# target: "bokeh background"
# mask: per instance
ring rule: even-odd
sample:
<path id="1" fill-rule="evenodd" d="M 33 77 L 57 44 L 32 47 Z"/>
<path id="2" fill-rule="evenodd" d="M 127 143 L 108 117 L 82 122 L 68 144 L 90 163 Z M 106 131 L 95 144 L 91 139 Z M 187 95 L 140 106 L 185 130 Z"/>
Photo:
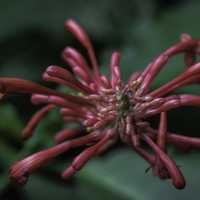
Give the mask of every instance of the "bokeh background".
<path id="1" fill-rule="evenodd" d="M 0 0 L 0 76 L 15 76 L 35 81 L 56 88 L 54 84 L 50 85 L 42 82 L 41 76 L 47 66 L 51 64 L 66 66 L 61 59 L 60 54 L 62 49 L 68 45 L 72 45 L 84 51 L 73 37 L 64 30 L 63 21 L 73 17 L 87 30 L 94 44 L 102 70 L 107 74 L 110 54 L 116 49 L 121 51 L 122 56 L 121 67 L 124 80 L 135 70 L 142 69 L 157 55 L 166 48 L 178 41 L 181 33 L 186 32 L 196 38 L 200 38 L 199 17 L 200 1 L 196 0 L 111 0 L 39 0 Z M 76 152 L 70 152 L 55 159 L 32 175 L 26 187 L 21 187 L 9 181 L 8 170 L 11 163 L 31 153 L 49 146 L 53 144 L 52 135 L 61 128 L 63 123 L 57 111 L 51 112 L 39 126 L 34 137 L 29 142 L 23 142 L 20 138 L 20 132 L 30 117 L 39 107 L 31 105 L 29 95 L 9 94 L 0 103 L 0 200 L 6 200 L 13 199 L 18 200 L 63 199 L 86 200 L 108 200 L 112 199 L 121 200 L 152 200 L 199 199 L 200 171 L 200 151 L 194 150 L 187 152 L 181 152 L 169 147 L 170 154 L 176 159 L 186 178 L 187 182 L 186 189 L 179 191 L 173 188 L 168 180 L 163 182 L 154 177 L 151 172 L 145 174 L 145 169 L 149 166 L 138 155 L 125 145 L 118 144 L 103 156 L 92 161 L 75 177 L 66 182 L 61 180 L 59 172 L 67 166 Z M 200 109 L 182 108 L 169 112 L 169 130 L 192 136 L 200 136 Z M 183 55 L 172 59 L 153 84 L 156 87 L 169 80 L 183 70 Z M 200 88 L 198 84 L 180 89 L 176 92 L 200 94 Z"/>

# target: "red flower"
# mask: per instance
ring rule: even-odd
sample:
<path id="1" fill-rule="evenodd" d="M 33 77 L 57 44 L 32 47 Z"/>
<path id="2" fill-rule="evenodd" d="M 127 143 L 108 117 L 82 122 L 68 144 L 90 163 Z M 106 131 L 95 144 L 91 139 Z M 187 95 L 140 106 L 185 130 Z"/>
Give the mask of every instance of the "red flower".
<path id="1" fill-rule="evenodd" d="M 62 178 L 68 178 L 79 170 L 93 157 L 100 154 L 106 150 L 119 139 L 128 144 L 149 163 L 153 170 L 153 173 L 162 179 L 171 179 L 174 186 L 180 189 L 185 187 L 185 181 L 183 175 L 173 159 L 167 153 L 167 144 L 171 143 L 179 147 L 180 145 L 188 147 L 200 147 L 200 139 L 175 134 L 167 132 L 167 111 L 182 106 L 200 106 L 200 96 L 187 94 L 166 96 L 169 93 L 180 87 L 200 81 L 200 63 L 195 63 L 195 57 L 199 53 L 200 41 L 193 39 L 187 34 L 182 34 L 181 41 L 166 50 L 159 56 L 150 63 L 144 71 L 133 73 L 126 84 L 121 79 L 119 67 L 120 59 L 120 55 L 117 51 L 112 54 L 110 65 L 110 79 L 100 73 L 94 50 L 89 38 L 83 29 L 73 20 L 66 21 L 65 26 L 79 41 L 84 46 L 87 51 L 89 59 L 89 64 L 83 56 L 75 49 L 71 47 L 65 48 L 62 54 L 63 58 L 71 67 L 72 72 L 58 66 L 49 66 L 43 75 L 43 80 L 53 82 L 73 89 L 78 92 L 73 95 L 60 92 L 53 90 L 27 80 L 12 78 L 0 78 L 0 90 L 3 95 L 12 92 L 24 92 L 32 94 L 32 100 L 33 104 L 47 104 L 32 117 L 30 121 L 22 132 L 23 138 L 27 139 L 31 137 L 37 125 L 46 114 L 56 106 L 60 107 L 60 112 L 66 122 L 76 122 L 85 126 L 84 130 L 78 128 L 74 129 L 64 129 L 55 135 L 56 146 L 50 148 L 31 155 L 24 159 L 12 165 L 10 172 L 11 178 L 22 184 L 26 182 L 29 174 L 54 157 L 73 148 L 80 146 L 87 147 L 73 161 L 71 165 L 62 173 Z M 150 87 L 151 83 L 170 58 L 170 57 L 183 52 L 185 56 L 186 70 L 174 79 L 151 92 Z M 151 128 L 150 124 L 147 120 L 151 117 L 160 114 L 160 122 L 158 130 Z M 144 147 L 144 142 L 152 149 L 153 153 L 149 153 Z M 81 132 L 84 132 L 84 136 L 79 137 Z"/>

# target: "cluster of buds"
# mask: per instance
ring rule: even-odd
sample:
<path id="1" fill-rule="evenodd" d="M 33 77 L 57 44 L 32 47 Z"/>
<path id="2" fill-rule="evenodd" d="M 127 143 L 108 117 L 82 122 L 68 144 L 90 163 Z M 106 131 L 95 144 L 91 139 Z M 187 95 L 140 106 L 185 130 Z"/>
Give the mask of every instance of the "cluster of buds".
<path id="1" fill-rule="evenodd" d="M 101 74 L 99 68 L 93 46 L 87 34 L 75 21 L 70 19 L 66 21 L 65 26 L 79 41 L 87 51 L 88 59 L 84 58 L 80 52 L 71 47 L 66 47 L 61 54 L 65 62 L 71 67 L 70 71 L 58 66 L 49 66 L 43 74 L 43 80 L 52 82 L 72 88 L 74 91 L 73 95 L 53 90 L 30 81 L 16 78 L 5 77 L 0 79 L 0 91 L 2 96 L 12 92 L 30 93 L 32 104 L 44 104 L 44 107 L 34 114 L 22 132 L 22 137 L 26 139 L 30 138 L 38 124 L 53 108 L 58 107 L 65 123 L 77 123 L 77 128 L 66 128 L 55 134 L 55 146 L 46 149 L 29 156 L 24 159 L 13 164 L 10 169 L 10 177 L 21 184 L 26 183 L 29 175 L 34 171 L 54 157 L 71 149 L 82 146 L 85 148 L 62 173 L 62 177 L 66 179 L 70 177 L 78 171 L 92 158 L 104 152 L 119 139 L 129 145 L 143 158 L 147 161 L 152 169 L 154 175 L 158 176 L 161 180 L 171 179 L 173 184 L 176 188 L 181 189 L 185 187 L 185 180 L 181 171 L 174 160 L 167 154 L 167 144 L 172 144 L 178 147 L 183 146 L 188 148 L 193 147 L 200 148 L 200 139 L 171 133 L 167 131 L 167 112 L 172 109 L 184 106 L 200 106 L 200 96 L 186 94 L 166 96 L 171 92 L 180 87 L 191 84 L 196 83 L 200 80 L 200 63 L 196 62 L 195 58 L 200 52 L 200 41 L 192 38 L 187 34 L 182 34 L 179 42 L 166 50 L 155 59 L 142 71 L 134 72 L 125 84 L 121 79 L 119 66 L 120 64 L 120 56 L 119 52 L 114 52 L 111 57 L 110 66 L 110 76 L 109 78 Z M 150 90 L 150 85 L 160 71 L 168 61 L 170 57 L 180 53 L 184 54 L 186 68 L 182 73 L 167 83 L 154 90 Z M 156 115 L 160 115 L 158 129 L 153 129 L 150 124 L 149 119 Z M 152 150 L 148 152 L 146 145 Z"/>

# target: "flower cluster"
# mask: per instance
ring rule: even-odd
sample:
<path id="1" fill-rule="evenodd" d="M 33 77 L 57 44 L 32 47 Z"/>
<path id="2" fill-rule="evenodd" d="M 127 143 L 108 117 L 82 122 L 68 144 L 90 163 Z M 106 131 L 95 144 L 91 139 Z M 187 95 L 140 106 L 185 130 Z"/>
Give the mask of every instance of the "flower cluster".
<path id="1" fill-rule="evenodd" d="M 200 147 L 200 139 L 171 133 L 167 131 L 167 112 L 172 109 L 184 106 L 200 106 L 200 96 L 188 94 L 174 95 L 166 96 L 171 92 L 180 87 L 198 82 L 200 79 L 200 63 L 196 62 L 195 58 L 200 52 L 200 41 L 192 38 L 187 34 L 182 34 L 179 42 L 166 50 L 155 59 L 142 71 L 134 72 L 126 83 L 121 80 L 119 67 L 120 63 L 120 52 L 114 52 L 111 57 L 110 66 L 110 76 L 109 78 L 101 74 L 99 68 L 95 53 L 90 39 L 86 33 L 75 21 L 70 19 L 66 21 L 65 26 L 76 38 L 87 51 L 88 59 L 84 58 L 82 54 L 77 50 L 71 47 L 66 47 L 61 54 L 65 62 L 71 67 L 70 71 L 58 66 L 49 66 L 43 74 L 43 80 L 52 82 L 72 88 L 76 93 L 72 95 L 47 88 L 31 81 L 15 78 L 5 77 L 0 79 L 0 91 L 2 95 L 12 92 L 30 93 L 32 96 L 31 100 L 33 104 L 45 104 L 44 107 L 34 114 L 22 132 L 23 138 L 27 139 L 32 136 L 37 125 L 47 114 L 51 110 L 56 107 L 60 107 L 60 112 L 65 122 L 68 123 L 74 122 L 81 125 L 76 128 L 66 128 L 55 134 L 55 146 L 31 155 L 24 159 L 13 164 L 10 169 L 10 177 L 22 185 L 27 181 L 29 174 L 47 162 L 54 157 L 69 150 L 83 145 L 85 148 L 73 161 L 69 167 L 61 173 L 63 178 L 67 179 L 83 167 L 91 158 L 104 152 L 119 139 L 129 145 L 142 157 L 149 163 L 153 173 L 161 179 L 171 179 L 174 186 L 179 189 L 184 188 L 185 184 L 184 176 L 174 160 L 167 154 L 167 144 L 172 144 L 176 146 L 195 147 Z M 150 90 L 150 85 L 160 71 L 165 65 L 171 57 L 182 52 L 185 57 L 185 61 L 186 69 L 179 75 L 167 83 L 154 90 Z M 160 120 L 158 129 L 153 129 L 148 120 L 154 115 L 160 115 Z M 150 153 L 144 146 L 147 145 L 153 150 Z"/>

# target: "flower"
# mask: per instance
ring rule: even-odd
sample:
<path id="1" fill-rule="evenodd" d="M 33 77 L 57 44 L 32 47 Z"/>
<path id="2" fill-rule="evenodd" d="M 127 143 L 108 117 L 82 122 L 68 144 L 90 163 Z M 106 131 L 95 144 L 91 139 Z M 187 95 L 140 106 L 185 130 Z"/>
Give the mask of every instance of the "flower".
<path id="1" fill-rule="evenodd" d="M 85 128 L 66 128 L 57 133 L 54 138 L 56 143 L 53 147 L 41 151 L 27 157 L 13 164 L 10 169 L 10 177 L 19 183 L 24 184 L 31 172 L 37 169 L 54 157 L 71 149 L 81 146 L 86 147 L 73 161 L 69 167 L 62 174 L 63 179 L 67 179 L 78 171 L 92 158 L 104 152 L 119 139 L 129 145 L 142 157 L 149 163 L 155 175 L 162 179 L 171 179 L 173 184 L 176 188 L 181 189 L 185 187 L 185 180 L 183 175 L 176 163 L 167 153 L 167 144 L 170 143 L 178 147 L 182 146 L 200 148 L 200 139 L 167 132 L 167 112 L 172 109 L 184 106 L 200 106 L 200 96 L 188 94 L 174 95 L 166 95 L 180 87 L 191 84 L 196 83 L 200 80 L 200 63 L 196 62 L 195 58 L 200 52 L 200 41 L 192 38 L 187 34 L 182 34 L 179 42 L 166 50 L 155 59 L 142 71 L 138 71 L 134 72 L 125 84 L 121 79 L 121 75 L 119 67 L 120 63 L 120 53 L 116 51 L 112 54 L 110 64 L 110 78 L 101 74 L 99 68 L 94 49 L 88 36 L 78 23 L 71 19 L 65 22 L 65 26 L 79 41 L 86 50 L 89 58 L 89 64 L 79 51 L 71 47 L 67 47 L 63 50 L 62 55 L 63 59 L 71 67 L 71 71 L 55 65 L 49 66 L 43 74 L 43 80 L 52 82 L 69 87 L 77 91 L 76 94 L 69 94 L 50 89 L 30 81 L 16 78 L 5 77 L 0 78 L 0 91 L 2 96 L 12 92 L 30 93 L 32 96 L 32 104 L 46 104 L 43 108 L 36 112 L 22 132 L 23 139 L 29 139 L 34 133 L 34 131 L 40 121 L 55 107 L 59 107 L 61 115 L 66 123 L 75 122 L 82 125 Z M 167 83 L 154 90 L 150 90 L 150 85 L 160 71 L 165 65 L 171 57 L 180 53 L 184 53 L 186 69 L 179 75 Z M 153 129 L 148 119 L 156 115 L 160 115 L 160 120 L 158 129 Z M 146 143 L 152 150 L 151 154 L 144 146 Z M 79 135 L 83 132 L 83 136 Z"/>

